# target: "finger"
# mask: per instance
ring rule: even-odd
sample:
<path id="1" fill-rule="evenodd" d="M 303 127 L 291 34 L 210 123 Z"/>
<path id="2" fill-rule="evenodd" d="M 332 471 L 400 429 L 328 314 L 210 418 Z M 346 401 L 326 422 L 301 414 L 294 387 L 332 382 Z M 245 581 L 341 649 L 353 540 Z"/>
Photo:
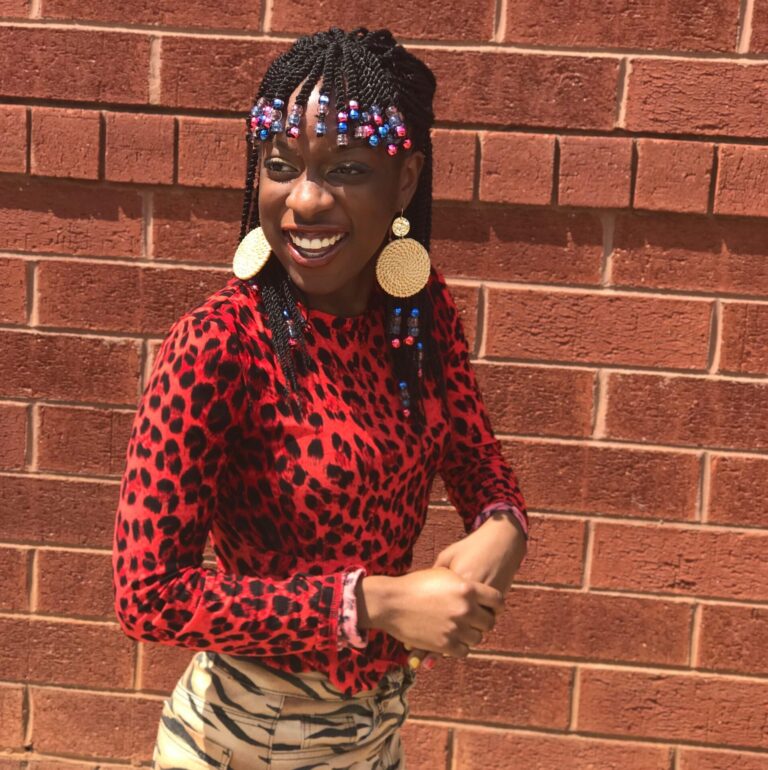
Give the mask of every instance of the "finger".
<path id="1" fill-rule="evenodd" d="M 479 629 L 470 627 L 464 630 L 461 635 L 461 641 L 471 648 L 476 646 L 482 642 L 483 634 Z"/>
<path id="2" fill-rule="evenodd" d="M 492 611 L 482 606 L 477 606 L 468 614 L 468 621 L 470 626 L 484 632 L 489 632 L 495 627 L 496 617 Z"/>
<path id="3" fill-rule="evenodd" d="M 497 589 L 481 583 L 474 584 L 476 598 L 479 604 L 490 609 L 495 613 L 500 612 L 504 607 L 504 598 L 502 593 Z"/>
<path id="4" fill-rule="evenodd" d="M 448 654 L 453 657 L 466 657 L 469 653 L 470 649 L 468 645 L 462 641 L 458 640 L 450 645 L 448 649 Z"/>
<path id="5" fill-rule="evenodd" d="M 408 665 L 414 670 L 418 668 L 421 664 L 423 660 L 427 657 L 428 653 L 427 651 L 419 649 L 413 651 L 409 654 L 408 661 Z"/>

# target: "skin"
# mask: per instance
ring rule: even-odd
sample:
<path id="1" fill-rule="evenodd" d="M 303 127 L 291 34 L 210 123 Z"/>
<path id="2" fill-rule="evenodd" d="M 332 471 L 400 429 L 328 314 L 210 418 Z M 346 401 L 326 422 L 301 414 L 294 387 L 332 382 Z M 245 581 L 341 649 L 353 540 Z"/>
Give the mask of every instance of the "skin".
<path id="1" fill-rule="evenodd" d="M 263 143 L 259 171 L 259 210 L 261 226 L 274 253 L 288 273 L 302 299 L 310 307 L 340 316 L 358 315 L 365 311 L 375 279 L 375 258 L 388 240 L 392 221 L 410 202 L 415 192 L 424 159 L 423 153 L 413 149 L 390 156 L 383 147 L 371 148 L 364 139 L 355 139 L 351 132 L 348 148 L 336 145 L 335 112 L 329 109 L 327 135 L 318 138 L 313 131 L 318 104 L 319 90 L 316 85 L 307 104 L 297 140 L 280 135 Z M 299 266 L 291 257 L 282 230 L 286 228 L 328 226 L 348 233 L 346 240 L 330 264 L 319 268 Z M 298 86 L 287 101 L 290 106 L 299 90 Z M 332 92 L 329 108 L 336 100 Z"/>
<path id="2" fill-rule="evenodd" d="M 259 210 L 261 226 L 273 252 L 286 270 L 301 300 L 310 307 L 339 316 L 364 314 L 375 279 L 375 258 L 389 239 L 392 219 L 408 206 L 415 193 L 425 156 L 417 150 L 401 151 L 391 157 L 383 147 L 371 148 L 365 140 L 350 137 L 349 147 L 337 147 L 334 111 L 329 109 L 327 135 L 315 137 L 314 124 L 320 89 L 315 85 L 305 110 L 297 140 L 280 135 L 262 143 L 259 168 Z M 507 590 L 525 551 L 524 537 L 506 516 L 497 516 L 485 523 L 480 529 L 442 551 L 431 569 L 416 571 L 400 577 L 367 576 L 358 582 L 358 614 L 360 628 L 381 628 L 424 655 L 427 650 L 464 657 L 494 625 L 497 613 L 503 608 L 503 593 Z M 299 266 L 289 254 L 284 228 L 309 228 L 319 226 L 349 233 L 346 240 L 330 264 L 319 268 Z M 292 104 L 300 86 L 289 96 L 288 105 Z M 332 92 L 329 108 L 336 100 Z"/>

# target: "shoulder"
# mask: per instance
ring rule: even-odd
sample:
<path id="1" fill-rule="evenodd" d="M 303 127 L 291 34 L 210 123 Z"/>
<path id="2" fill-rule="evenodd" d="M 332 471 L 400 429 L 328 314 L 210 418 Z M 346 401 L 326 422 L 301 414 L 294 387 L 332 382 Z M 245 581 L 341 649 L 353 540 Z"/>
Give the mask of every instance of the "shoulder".
<path id="1" fill-rule="evenodd" d="M 243 348 L 241 322 L 244 290 L 237 278 L 231 278 L 220 288 L 176 319 L 168 329 L 157 355 L 156 367 L 173 366 L 174 371 L 193 366 L 199 361 L 209 360 L 214 357 L 220 362 L 226 360 L 233 361 L 240 360 Z"/>

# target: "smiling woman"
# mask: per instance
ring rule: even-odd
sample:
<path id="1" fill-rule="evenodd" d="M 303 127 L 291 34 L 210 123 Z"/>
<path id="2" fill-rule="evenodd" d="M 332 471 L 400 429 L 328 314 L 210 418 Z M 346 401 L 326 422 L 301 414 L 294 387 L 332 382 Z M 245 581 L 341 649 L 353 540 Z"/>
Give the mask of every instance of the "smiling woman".
<path id="1" fill-rule="evenodd" d="M 120 493 L 113 547 L 115 611 L 125 633 L 138 640 L 187 647 L 197 651 L 163 707 L 153 757 L 154 770 L 297 768 L 403 770 L 400 728 L 408 713 L 407 694 L 426 651 L 464 658 L 492 627 L 525 549 L 528 524 L 525 501 L 493 431 L 477 385 L 459 313 L 442 275 L 429 263 L 434 75 L 386 31 L 333 29 L 300 39 L 269 67 L 246 120 L 250 150 L 240 240 L 233 263 L 235 278 L 172 326 L 158 353 L 134 420 Z M 430 569 L 412 570 L 413 549 L 426 520 L 432 483 L 439 472 L 468 535 L 442 551 Z M 218 560 L 215 570 L 202 566 L 204 547 L 209 534 Z"/>

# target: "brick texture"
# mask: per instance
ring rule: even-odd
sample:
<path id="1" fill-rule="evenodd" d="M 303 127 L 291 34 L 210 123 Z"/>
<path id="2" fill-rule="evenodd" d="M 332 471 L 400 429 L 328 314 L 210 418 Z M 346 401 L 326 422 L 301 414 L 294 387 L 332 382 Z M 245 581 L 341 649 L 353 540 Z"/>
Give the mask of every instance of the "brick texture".
<path id="1" fill-rule="evenodd" d="M 502 451 L 520 484 L 532 521 L 528 549 L 495 625 L 466 660 L 440 658 L 433 670 L 419 672 L 403 737 L 411 770 L 768 770 L 768 397 L 768 133 L 766 129 L 768 0 L 578 0 L 481 0 L 473 3 L 439 0 L 365 7 L 338 0 L 265 2 L 0 0 L 0 426 L 0 770 L 128 770 L 150 764 L 161 706 L 194 654 L 193 649 L 135 642 L 121 632 L 114 613 L 111 554 L 119 487 L 136 404 L 171 323 L 225 285 L 239 240 L 247 155 L 244 124 L 268 65 L 301 35 L 338 26 L 386 27 L 435 74 L 430 261 L 445 275 L 462 320 L 479 387 Z M 428 519 L 414 550 L 412 569 L 423 569 L 466 534 L 438 474 L 431 489 Z M 400 72 L 410 66 L 398 51 L 389 61 Z M 216 568 L 209 539 L 203 564 Z"/>

